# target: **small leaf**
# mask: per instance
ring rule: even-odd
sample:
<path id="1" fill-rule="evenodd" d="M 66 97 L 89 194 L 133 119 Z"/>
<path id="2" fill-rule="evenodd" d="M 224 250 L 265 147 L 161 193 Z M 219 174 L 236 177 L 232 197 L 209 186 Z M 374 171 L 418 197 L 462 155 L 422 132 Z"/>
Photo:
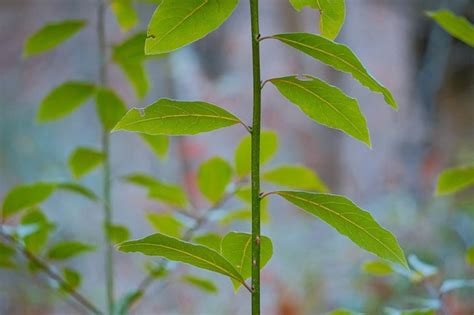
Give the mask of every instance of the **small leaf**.
<path id="1" fill-rule="evenodd" d="M 229 232 L 223 239 L 221 245 L 221 254 L 235 267 L 242 277 L 245 280 L 251 277 L 252 267 L 252 235 L 245 233 Z M 261 250 L 260 255 L 261 259 L 260 266 L 262 270 L 264 267 L 271 258 L 273 254 L 273 246 L 271 240 L 265 236 L 261 236 Z M 242 282 L 232 281 L 236 290 L 239 288 Z"/>
<path id="2" fill-rule="evenodd" d="M 132 28 L 136 26 L 139 21 L 137 12 L 133 6 L 132 0 L 111 0 L 111 7 L 116 17 L 122 31 L 127 32 L 131 30 Z"/>
<path id="3" fill-rule="evenodd" d="M 119 299 L 118 300 L 114 306 L 114 315 L 128 315 L 129 313 L 129 309 L 133 304 L 135 302 L 139 300 L 143 295 L 143 291 L 139 290 L 135 291 L 133 291 L 128 293 L 124 295 Z"/>
<path id="4" fill-rule="evenodd" d="M 328 189 L 315 172 L 308 168 L 304 166 L 298 165 L 283 165 L 273 169 L 265 172 L 262 176 L 263 180 L 274 184 L 288 187 L 293 189 L 312 190 L 324 192 L 328 192 Z"/>
<path id="5" fill-rule="evenodd" d="M 237 117 L 225 110 L 213 104 L 201 102 L 178 101 L 167 99 L 161 99 L 142 110 L 135 108 L 130 110 L 115 127 L 113 131 L 123 130 L 148 134 L 153 135 L 192 135 L 231 126 L 237 124 L 242 123 Z"/>
<path id="6" fill-rule="evenodd" d="M 202 193 L 210 202 L 214 204 L 218 202 L 223 196 L 226 190 L 227 185 L 231 182 L 233 170 L 229 163 L 223 159 L 218 157 L 214 157 L 200 165 L 197 178 L 199 188 Z"/>
<path id="7" fill-rule="evenodd" d="M 182 187 L 178 185 L 165 183 L 159 181 L 155 186 L 150 189 L 148 195 L 149 198 L 156 199 L 160 201 L 170 205 L 179 207 L 184 208 L 189 204 L 188 199 L 186 194 Z"/>
<path id="8" fill-rule="evenodd" d="M 240 282 L 244 282 L 243 278 L 228 260 L 215 251 L 207 247 L 201 245 L 197 245 L 164 235 L 157 233 L 142 239 L 133 241 L 128 241 L 123 243 L 118 246 L 118 251 L 129 252 L 140 252 L 145 255 L 152 256 L 160 256 L 169 260 L 181 262 L 192 265 L 196 267 L 222 274 Z"/>
<path id="9" fill-rule="evenodd" d="M 472 288 L 474 288 L 474 280 L 458 279 L 451 279 L 444 281 L 440 289 L 440 293 L 444 294 L 454 290 Z"/>
<path id="10" fill-rule="evenodd" d="M 398 108 L 395 100 L 390 91 L 369 74 L 355 54 L 346 46 L 332 41 L 320 36 L 306 33 L 289 33 L 271 36 L 271 37 L 299 50 L 304 53 L 332 67 L 337 70 L 344 72 L 349 73 L 358 81 L 363 85 L 372 91 L 383 94 L 386 102 L 395 109 Z"/>
<path id="11" fill-rule="evenodd" d="M 84 82 L 70 81 L 65 83 L 64 83 L 54 89 L 45 97 L 40 106 L 37 118 L 39 122 L 46 122 L 56 120 L 68 115 L 77 109 L 90 98 L 95 94 L 95 89 L 94 85 Z"/>
<path id="12" fill-rule="evenodd" d="M 318 217 L 325 222 L 333 227 L 341 234 L 346 236 L 362 248 L 375 254 L 380 257 L 409 268 L 405 256 L 396 239 L 392 234 L 377 223 L 370 214 L 357 206 L 350 200 L 342 196 L 329 194 L 287 191 L 274 192 L 303 210 Z"/>
<path id="13" fill-rule="evenodd" d="M 243 138 L 239 144 L 236 150 L 235 155 L 235 163 L 237 174 L 240 176 L 244 176 L 250 173 L 251 165 L 251 136 L 249 135 Z M 273 131 L 262 131 L 261 136 L 260 150 L 261 148 L 260 161 L 263 166 L 268 161 L 273 157 L 276 152 L 278 148 L 278 138 L 277 134 Z"/>
<path id="14" fill-rule="evenodd" d="M 55 260 L 63 260 L 75 257 L 83 253 L 94 250 L 96 246 L 94 246 L 76 241 L 63 241 L 58 243 L 57 243 L 51 247 L 47 254 L 48 259 Z"/>
<path id="15" fill-rule="evenodd" d="M 215 284 L 211 281 L 210 280 L 192 275 L 185 275 L 181 277 L 181 280 L 186 283 L 190 284 L 208 293 L 210 293 L 214 294 L 218 292 L 218 290 Z"/>
<path id="16" fill-rule="evenodd" d="M 169 148 L 169 138 L 165 136 L 157 135 L 140 134 L 143 140 L 147 143 L 158 158 L 162 159 L 166 158 Z"/>
<path id="17" fill-rule="evenodd" d="M 474 167 L 471 166 L 467 167 L 457 167 L 445 170 L 439 175 L 437 185 L 436 191 L 436 195 L 444 195 L 453 193 L 457 192 L 474 185 Z"/>
<path id="18" fill-rule="evenodd" d="M 474 246 L 471 246 L 466 252 L 465 260 L 468 265 L 474 266 Z"/>
<path id="19" fill-rule="evenodd" d="M 320 11 L 320 30 L 322 35 L 327 38 L 332 40 L 336 38 L 340 31 L 344 23 L 345 17 L 345 0 L 290 0 L 290 2 L 297 11 L 300 11 L 303 7 L 308 6 L 312 8 Z"/>
<path id="20" fill-rule="evenodd" d="M 79 147 L 70 155 L 68 163 L 72 173 L 75 178 L 77 179 L 92 171 L 104 162 L 105 156 L 103 153 L 94 149 L 82 147 Z"/>
<path id="21" fill-rule="evenodd" d="M 48 183 L 34 183 L 36 184 L 24 185 L 18 186 L 12 189 L 5 197 L 3 205 L 3 217 L 6 218 L 26 208 L 30 208 L 35 206 L 41 203 L 50 197 L 50 195 L 55 191 L 56 185 Z"/>
<path id="22" fill-rule="evenodd" d="M 167 214 L 147 213 L 147 219 L 152 226 L 158 231 L 169 236 L 176 237 L 180 237 L 182 234 L 182 230 L 184 226 L 181 222 L 171 215 Z"/>
<path id="23" fill-rule="evenodd" d="M 60 290 L 66 293 L 69 293 L 74 290 L 78 288 L 81 284 L 81 277 L 80 273 L 72 269 L 66 268 L 63 271 L 63 277 L 67 284 L 67 286 L 62 286 L 61 285 Z"/>
<path id="24" fill-rule="evenodd" d="M 213 233 L 208 233 L 197 236 L 195 236 L 192 241 L 198 244 L 203 245 L 212 249 L 220 253 L 220 249 L 222 238 L 219 234 Z"/>
<path id="25" fill-rule="evenodd" d="M 111 242 L 115 244 L 120 243 L 129 239 L 130 237 L 130 233 L 127 227 L 123 225 L 112 224 L 106 227 L 107 236 L 111 241 Z"/>
<path id="26" fill-rule="evenodd" d="M 122 100 L 112 89 L 106 88 L 98 88 L 96 96 L 96 109 L 102 125 L 105 130 L 111 130 L 123 116 L 126 112 L 127 108 L 125 104 Z"/>
<path id="27" fill-rule="evenodd" d="M 238 0 L 229 0 L 223 1 L 213 0 L 209 1 L 205 0 L 182 0 L 178 2 L 174 0 L 163 0 L 154 13 L 148 26 L 147 39 L 145 45 L 145 54 L 160 54 L 172 51 L 189 44 L 204 37 L 209 33 L 220 27 L 231 14 L 234 10 L 238 3 Z"/>
<path id="28" fill-rule="evenodd" d="M 384 276 L 392 274 L 394 270 L 390 264 L 384 261 L 369 261 L 364 263 L 362 269 L 369 274 L 376 276 Z"/>
<path id="29" fill-rule="evenodd" d="M 91 200 L 92 201 L 98 201 L 99 198 L 94 192 L 87 188 L 81 185 L 75 183 L 71 183 L 67 182 L 68 183 L 58 183 L 57 185 L 57 189 L 63 190 L 75 193 L 87 198 Z"/>
<path id="30" fill-rule="evenodd" d="M 436 310 L 431 308 L 418 309 L 404 310 L 398 310 L 390 308 L 386 308 L 384 312 L 388 315 L 436 315 Z"/>
<path id="31" fill-rule="evenodd" d="M 416 275 L 412 276 L 412 280 L 418 282 L 426 278 L 429 278 L 435 276 L 438 272 L 438 268 L 434 266 L 428 264 L 420 260 L 417 256 L 412 254 L 408 257 L 408 261 L 411 266 L 415 270 L 418 275 L 418 278 Z"/>
<path id="32" fill-rule="evenodd" d="M 468 45 L 474 48 L 474 27 L 465 17 L 457 16 L 448 10 L 442 9 L 442 10 L 427 12 L 428 16 L 435 20 L 443 29 L 456 38 L 462 41 Z"/>
<path id="33" fill-rule="evenodd" d="M 47 24 L 27 39 L 23 52 L 23 55 L 27 57 L 31 55 L 39 54 L 56 47 L 73 36 L 83 28 L 86 24 L 86 22 L 82 20 L 69 20 L 65 21 L 57 22 Z"/>
<path id="34" fill-rule="evenodd" d="M 327 315 L 363 315 L 362 313 L 356 312 L 350 310 L 344 309 L 337 309 L 332 311 Z"/>
<path id="35" fill-rule="evenodd" d="M 15 250 L 11 247 L 5 244 L 0 242 L 0 259 L 9 258 L 15 254 Z"/>
<path id="36" fill-rule="evenodd" d="M 54 225 L 50 223 L 45 215 L 38 209 L 33 209 L 28 212 L 22 217 L 21 221 L 21 225 L 36 225 L 37 229 L 31 233 L 27 234 L 22 238 L 26 248 L 33 253 L 39 253 L 43 249 L 47 242 L 50 234 L 51 230 L 54 229 Z"/>
<path id="37" fill-rule="evenodd" d="M 308 116 L 315 121 L 327 127 L 338 129 L 355 138 L 365 143 L 370 147 L 371 145 L 369 133 L 365 118 L 360 110 L 357 100 L 346 95 L 339 89 L 311 76 L 306 75 L 300 80 L 295 76 L 272 79 L 270 81 L 279 90 L 281 94 L 291 102 L 299 107 Z"/>

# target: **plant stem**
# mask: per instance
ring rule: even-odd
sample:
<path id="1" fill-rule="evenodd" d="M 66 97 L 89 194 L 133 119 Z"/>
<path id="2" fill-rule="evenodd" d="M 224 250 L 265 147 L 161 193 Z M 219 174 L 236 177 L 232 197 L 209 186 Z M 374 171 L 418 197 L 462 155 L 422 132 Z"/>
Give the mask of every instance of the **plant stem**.
<path id="1" fill-rule="evenodd" d="M 103 227 L 105 243 L 105 266 L 106 286 L 107 304 L 108 314 L 112 314 L 114 306 L 114 285 L 113 250 L 113 246 L 107 231 L 112 223 L 111 187 L 110 152 L 110 139 L 109 130 L 104 128 L 102 132 L 102 148 L 104 156 L 103 183 L 104 209 L 104 216 Z M 99 46 L 99 84 L 103 86 L 107 85 L 106 39 L 105 22 L 106 3 L 102 0 L 98 0 L 98 24 L 97 26 Z"/>
<path id="2" fill-rule="evenodd" d="M 252 134 L 251 157 L 251 179 L 252 201 L 252 300 L 252 315 L 260 315 L 260 149 L 261 115 L 261 84 L 260 61 L 260 45 L 259 40 L 260 36 L 259 27 L 259 0 L 250 0 L 251 31 L 252 49 L 253 77 L 253 113 Z"/>

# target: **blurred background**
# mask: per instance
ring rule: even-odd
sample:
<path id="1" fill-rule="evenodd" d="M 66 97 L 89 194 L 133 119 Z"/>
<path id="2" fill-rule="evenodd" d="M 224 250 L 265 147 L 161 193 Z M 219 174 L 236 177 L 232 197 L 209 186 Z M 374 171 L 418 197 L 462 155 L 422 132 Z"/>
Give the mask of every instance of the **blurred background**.
<path id="1" fill-rule="evenodd" d="M 263 78 L 305 73 L 320 77 L 358 99 L 368 122 L 374 147 L 370 149 L 337 131 L 318 126 L 285 100 L 268 84 L 264 90 L 263 122 L 265 128 L 275 130 L 280 138 L 279 151 L 266 168 L 286 163 L 304 164 L 317 171 L 333 192 L 346 195 L 371 213 L 383 225 L 396 235 L 407 254 L 414 254 L 424 261 L 439 268 L 439 274 L 431 281 L 435 287 L 447 278 L 474 278 L 474 268 L 467 265 L 464 258 L 466 249 L 474 244 L 474 201 L 471 190 L 451 197 L 433 197 L 436 175 L 446 167 L 474 162 L 474 51 L 468 46 L 452 38 L 423 14 L 425 10 L 447 8 L 474 21 L 474 0 L 347 0 L 347 20 L 337 41 L 349 45 L 375 77 L 392 90 L 400 107 L 398 112 L 391 110 L 380 95 L 371 93 L 346 75 L 337 72 L 277 42 L 263 41 Z M 101 130 L 92 101 L 62 121 L 41 125 L 35 119 L 39 103 L 51 89 L 70 79 L 98 82 L 97 5 L 96 0 L 0 0 L 0 196 L 4 196 L 12 187 L 23 183 L 73 180 L 67 166 L 68 155 L 79 145 L 100 148 Z M 375 277 L 362 270 L 363 262 L 374 258 L 318 220 L 277 199 L 271 199 L 269 207 L 271 221 L 263 226 L 263 233 L 273 239 L 274 256 L 263 272 L 263 314 L 320 314 L 342 307 L 372 314 L 382 314 L 384 307 L 406 309 L 433 298 L 431 291 L 398 275 Z M 251 60 L 248 2 L 243 0 L 223 27 L 202 40 L 160 59 L 149 59 L 146 63 L 151 88 L 144 100 L 138 100 L 121 70 L 111 63 L 108 69 L 109 82 L 130 107 L 147 105 L 162 97 L 207 101 L 224 106 L 247 122 L 251 122 Z M 112 165 L 114 222 L 127 225 L 135 239 L 151 234 L 153 229 L 145 218 L 146 213 L 166 211 L 166 207 L 148 199 L 144 191 L 121 181 L 121 177 L 132 172 L 146 172 L 168 182 L 183 183 L 199 210 L 208 206 L 195 187 L 196 168 L 208 158 L 218 155 L 232 162 L 235 147 L 245 134 L 242 128 L 234 127 L 194 137 L 173 138 L 167 159 L 159 160 L 136 135 L 120 132 L 112 135 Z M 80 291 L 101 307 L 105 307 L 101 224 L 103 211 L 99 206 L 74 195 L 58 193 L 41 207 L 57 225 L 52 240 L 76 239 L 99 246 L 97 251 L 72 260 L 67 264 L 82 272 L 83 282 Z M 221 290 L 213 296 L 172 278 L 153 284 L 141 303 L 133 309 L 133 314 L 249 314 L 248 291 L 242 290 L 234 294 L 229 280 L 182 265 L 176 265 L 178 272 L 186 270 L 212 279 Z M 0 314 L 78 314 L 82 313 L 44 286 L 45 278 L 18 267 L 14 270 L 0 269 Z M 309 9 L 296 13 L 287 0 L 261 0 L 261 35 L 295 31 L 318 32 L 318 13 Z M 86 19 L 89 23 L 78 35 L 50 52 L 26 59 L 21 57 L 25 38 L 47 23 L 66 19 Z M 120 296 L 134 288 L 144 275 L 143 262 L 149 260 L 138 254 L 116 253 L 116 294 Z M 452 314 L 474 314 L 474 291 L 462 290 L 444 298 Z M 106 16 L 108 48 L 130 36 L 121 32 L 113 14 L 109 9 Z M 156 5 L 140 2 L 135 5 L 142 22 L 130 34 L 144 29 Z M 201 231 L 251 230 L 248 222 L 237 222 L 228 227 L 210 221 Z M 101 194 L 101 170 L 97 170 L 79 181 Z M 234 210 L 238 205 L 231 200 L 224 209 Z"/>

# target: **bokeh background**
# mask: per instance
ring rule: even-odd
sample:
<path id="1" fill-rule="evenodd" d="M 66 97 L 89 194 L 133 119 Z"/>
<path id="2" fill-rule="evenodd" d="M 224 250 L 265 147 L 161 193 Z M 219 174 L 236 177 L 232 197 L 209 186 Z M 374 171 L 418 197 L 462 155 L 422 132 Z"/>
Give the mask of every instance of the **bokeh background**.
<path id="1" fill-rule="evenodd" d="M 474 159 L 474 56 L 472 48 L 452 38 L 424 15 L 426 9 L 447 8 L 474 20 L 474 1 L 467 0 L 347 0 L 347 20 L 338 41 L 349 45 L 372 73 L 394 93 L 400 107 L 398 112 L 391 110 L 380 95 L 372 94 L 348 76 L 334 71 L 295 51 L 276 42 L 262 42 L 263 78 L 299 73 L 316 75 L 340 87 L 350 95 L 359 99 L 371 131 L 373 150 L 338 132 L 316 125 L 285 100 L 269 85 L 264 88 L 263 125 L 279 133 L 280 149 L 268 167 L 286 163 L 302 163 L 317 171 L 333 192 L 346 195 L 371 212 L 380 223 L 394 232 L 407 254 L 414 254 L 441 270 L 433 285 L 446 278 L 474 278 L 474 269 L 464 264 L 465 249 L 474 244 L 474 207 L 471 190 L 453 197 L 436 198 L 432 195 L 438 172 L 449 166 L 472 163 Z M 15 185 L 32 182 L 73 180 L 66 163 L 69 155 L 78 145 L 100 148 L 101 129 L 91 102 L 66 119 L 46 125 L 36 124 L 35 117 L 40 101 L 52 88 L 69 79 L 98 81 L 97 2 L 93 0 L 0 0 L 0 197 Z M 384 307 L 408 308 L 413 306 L 415 297 L 430 299 L 430 291 L 399 276 L 376 278 L 361 270 L 362 262 L 373 258 L 318 220 L 277 199 L 270 201 L 271 222 L 263 227 L 263 232 L 274 240 L 274 256 L 263 272 L 263 314 L 322 314 L 339 306 L 380 315 Z M 122 72 L 112 63 L 108 68 L 108 80 L 130 107 L 147 105 L 161 97 L 208 101 L 222 105 L 247 121 L 251 120 L 251 66 L 248 3 L 242 0 L 236 11 L 223 27 L 202 40 L 164 58 L 146 61 L 152 89 L 144 100 L 138 100 Z M 114 222 L 128 225 L 135 239 L 154 232 L 144 217 L 148 211 L 167 211 L 166 207 L 147 199 L 144 191 L 120 181 L 123 175 L 137 171 L 153 174 L 161 179 L 185 185 L 199 209 L 206 209 L 206 204 L 195 187 L 195 173 L 199 163 L 217 154 L 233 162 L 234 149 L 244 132 L 235 127 L 194 137 L 173 138 L 168 158 L 161 162 L 134 134 L 114 133 L 112 137 L 112 161 Z M 68 264 L 83 273 L 81 292 L 101 306 L 105 306 L 101 225 L 102 213 L 100 206 L 69 194 L 56 194 L 41 208 L 59 225 L 52 240 L 75 239 L 96 244 L 100 250 L 73 260 Z M 220 288 L 218 295 L 207 295 L 172 278 L 153 285 L 142 302 L 133 310 L 133 314 L 247 314 L 249 310 L 248 293 L 244 290 L 234 293 L 227 279 L 178 264 L 177 271 L 187 270 L 211 278 Z M 77 314 L 81 312 L 44 287 L 45 279 L 19 268 L 15 270 L 0 270 L 0 314 Z M 318 32 L 318 13 L 309 9 L 296 13 L 287 0 L 261 0 L 261 35 L 293 31 Z M 24 40 L 45 23 L 64 19 L 88 19 L 88 26 L 76 36 L 53 51 L 27 59 L 21 58 Z M 135 287 L 143 276 L 143 256 L 116 253 L 116 294 L 120 295 Z M 453 314 L 474 314 L 474 291 L 463 291 L 446 297 Z M 108 47 L 126 38 L 109 9 L 106 18 Z M 136 7 L 142 21 L 135 31 L 143 30 L 154 9 L 154 4 L 138 3 Z M 101 193 L 101 174 L 100 169 L 79 181 Z M 211 221 L 203 230 L 224 232 L 229 229 Z M 250 225 L 245 222 L 231 225 L 230 230 L 250 231 Z M 223 210 L 237 208 L 231 201 Z"/>

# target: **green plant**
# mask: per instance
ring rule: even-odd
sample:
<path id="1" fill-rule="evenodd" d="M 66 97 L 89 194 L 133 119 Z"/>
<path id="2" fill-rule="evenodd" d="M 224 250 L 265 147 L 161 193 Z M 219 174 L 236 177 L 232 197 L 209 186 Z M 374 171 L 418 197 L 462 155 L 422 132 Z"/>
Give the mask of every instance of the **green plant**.
<path id="1" fill-rule="evenodd" d="M 221 241 L 215 240 L 210 243 L 189 242 L 189 236 L 179 239 L 159 233 L 137 240 L 129 241 L 119 244 L 118 249 L 125 252 L 139 252 L 151 256 L 159 256 L 222 274 L 230 278 L 236 287 L 243 286 L 252 294 L 252 314 L 260 314 L 260 270 L 272 254 L 271 240 L 260 234 L 262 204 L 270 196 L 280 196 L 299 208 L 323 220 L 361 247 L 383 258 L 408 268 L 405 257 L 394 236 L 378 224 L 369 213 L 363 210 L 345 197 L 322 192 L 298 191 L 279 191 L 261 192 L 261 179 L 292 188 L 325 191 L 325 186 L 312 176 L 311 182 L 303 183 L 299 179 L 301 168 L 287 167 L 261 177 L 261 165 L 271 156 L 272 140 L 261 131 L 262 89 L 269 84 L 274 85 L 283 96 L 298 107 L 313 120 L 325 126 L 340 130 L 371 147 L 371 142 L 365 119 L 359 108 L 358 102 L 339 89 L 309 75 L 289 76 L 261 81 L 260 66 L 260 46 L 264 40 L 276 40 L 328 65 L 339 71 L 350 73 L 360 83 L 374 92 L 382 94 L 390 107 L 397 108 L 397 104 L 389 90 L 372 77 L 349 48 L 334 41 L 344 21 L 345 13 L 344 1 L 291 0 L 292 5 L 298 10 L 305 6 L 320 10 L 322 35 L 296 33 L 261 36 L 259 29 L 259 0 L 250 0 L 251 39 L 253 58 L 253 120 L 251 126 L 221 107 L 202 101 L 193 102 L 161 99 L 143 109 L 134 108 L 127 112 L 113 129 L 155 135 L 177 136 L 198 134 L 237 125 L 250 134 L 236 149 L 236 171 L 240 178 L 250 175 L 250 188 L 245 191 L 251 202 L 252 233 L 229 233 Z M 202 38 L 222 25 L 237 6 L 239 0 L 215 1 L 203 1 L 185 0 L 181 1 L 163 0 L 154 13 L 149 24 L 145 46 L 145 54 L 152 55 L 169 53 Z M 229 178 L 229 167 L 215 159 L 213 166 L 203 165 L 203 175 L 207 170 L 215 173 L 211 177 L 200 177 L 201 192 L 217 205 Z M 157 191 L 161 184 L 143 176 L 131 180 L 148 187 L 150 195 L 170 200 L 170 194 L 162 194 Z M 174 199 L 180 194 L 173 194 L 173 202 L 182 205 L 186 203 L 182 198 Z M 135 295 L 141 295 L 145 286 L 141 286 Z M 251 286 L 245 282 L 248 277 L 252 277 Z"/>

